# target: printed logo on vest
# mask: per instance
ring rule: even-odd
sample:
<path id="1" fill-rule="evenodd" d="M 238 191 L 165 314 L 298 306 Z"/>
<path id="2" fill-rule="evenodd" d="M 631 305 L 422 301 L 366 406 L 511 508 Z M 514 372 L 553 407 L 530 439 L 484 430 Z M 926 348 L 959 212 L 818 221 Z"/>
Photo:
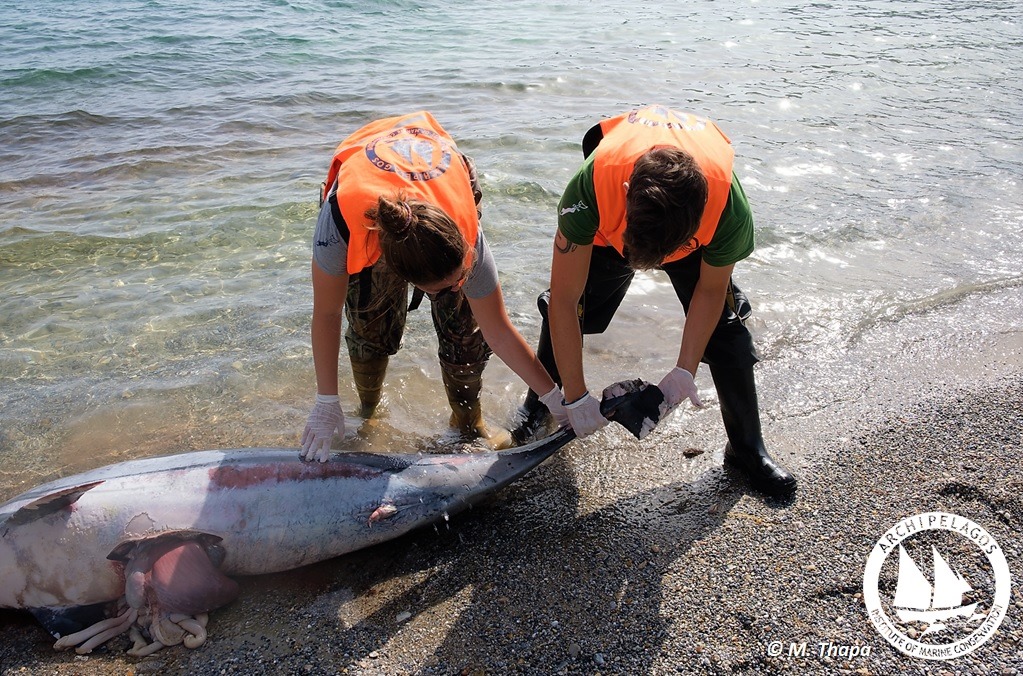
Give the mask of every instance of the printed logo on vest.
<path id="1" fill-rule="evenodd" d="M 653 106 L 632 111 L 628 114 L 627 121 L 632 124 L 640 124 L 653 127 L 664 127 L 668 129 L 680 129 L 688 131 L 702 131 L 707 125 L 707 119 L 688 113 L 681 113 L 663 106 Z"/>
<path id="2" fill-rule="evenodd" d="M 863 595 L 868 616 L 881 636 L 897 649 L 909 656 L 935 660 L 948 660 L 970 653 L 992 637 L 1004 618 L 1010 601 L 1011 580 L 1005 556 L 995 539 L 981 525 L 959 515 L 941 512 L 929 512 L 902 519 L 880 538 L 872 550 L 865 565 Z"/>
<path id="3" fill-rule="evenodd" d="M 372 140 L 366 147 L 365 152 L 371 163 L 379 169 L 392 172 L 410 181 L 425 181 L 442 176 L 450 165 L 453 151 L 453 147 L 437 133 L 420 127 L 404 127 Z"/>

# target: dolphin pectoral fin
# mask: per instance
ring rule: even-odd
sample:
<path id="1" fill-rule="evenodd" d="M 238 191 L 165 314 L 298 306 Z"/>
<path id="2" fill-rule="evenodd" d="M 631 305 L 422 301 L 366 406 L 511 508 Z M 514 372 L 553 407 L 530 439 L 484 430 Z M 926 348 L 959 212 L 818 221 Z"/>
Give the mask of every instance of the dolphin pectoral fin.
<path id="1" fill-rule="evenodd" d="M 64 509 L 75 502 L 87 491 L 103 483 L 103 480 L 90 483 L 79 485 L 50 493 L 23 506 L 7 519 L 6 526 L 18 526 L 26 524 Z"/>
<path id="2" fill-rule="evenodd" d="M 657 386 L 638 379 L 616 382 L 604 389 L 601 404 L 601 412 L 610 420 L 623 426 L 638 439 L 642 439 L 657 426 L 661 415 L 661 406 L 664 400 L 663 394 Z"/>

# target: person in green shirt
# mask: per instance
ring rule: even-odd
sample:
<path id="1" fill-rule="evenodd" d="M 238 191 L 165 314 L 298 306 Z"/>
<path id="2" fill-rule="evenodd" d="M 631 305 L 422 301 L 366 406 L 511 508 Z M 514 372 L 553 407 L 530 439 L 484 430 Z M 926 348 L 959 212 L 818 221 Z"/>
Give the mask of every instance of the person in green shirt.
<path id="1" fill-rule="evenodd" d="M 731 170 L 732 151 L 727 139 L 710 120 L 654 106 L 607 120 L 591 128 L 583 140 L 584 163 L 568 183 L 560 202 L 549 289 L 537 300 L 543 320 L 537 355 L 556 382 L 562 385 L 566 411 L 578 436 L 582 438 L 608 424 L 586 384 L 582 356 L 582 335 L 603 333 L 623 300 L 636 270 L 664 270 L 685 310 L 685 321 L 678 359 L 658 384 L 665 398 L 661 418 L 687 398 L 696 406 L 703 406 L 693 378 L 701 361 L 708 364 L 718 396 L 728 440 L 724 461 L 738 468 L 756 489 L 775 496 L 791 495 L 796 489 L 797 479 L 768 454 L 763 441 L 753 369 L 758 358 L 745 322 L 752 312 L 747 298 L 732 281 L 732 267 L 755 249 L 752 213 L 742 186 Z M 546 421 L 546 411 L 531 390 L 523 407 L 523 422 L 514 432 L 521 442 Z M 705 215 L 713 202 L 721 216 Z M 687 148 L 701 156 L 699 163 Z"/>

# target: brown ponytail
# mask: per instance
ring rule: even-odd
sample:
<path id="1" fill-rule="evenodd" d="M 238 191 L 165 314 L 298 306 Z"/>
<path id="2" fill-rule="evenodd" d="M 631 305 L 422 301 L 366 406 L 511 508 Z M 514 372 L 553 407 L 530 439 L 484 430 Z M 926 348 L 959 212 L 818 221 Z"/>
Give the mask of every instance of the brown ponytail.
<path id="1" fill-rule="evenodd" d="M 376 207 L 367 211 L 365 215 L 372 223 L 369 228 L 379 230 L 381 251 L 386 263 L 398 276 L 415 285 L 436 283 L 447 278 L 460 269 L 465 259 L 467 247 L 464 237 L 454 221 L 441 209 L 425 201 L 407 198 L 405 193 L 400 191 L 393 196 L 379 195 Z"/>

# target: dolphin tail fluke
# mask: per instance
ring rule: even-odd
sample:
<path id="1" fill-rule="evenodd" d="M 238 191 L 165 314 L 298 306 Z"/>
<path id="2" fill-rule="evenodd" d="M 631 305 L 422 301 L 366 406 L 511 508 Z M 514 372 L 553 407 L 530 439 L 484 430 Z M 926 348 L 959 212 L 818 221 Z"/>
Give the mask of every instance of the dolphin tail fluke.
<path id="1" fill-rule="evenodd" d="M 623 426 L 638 439 L 642 439 L 658 424 L 661 414 L 660 409 L 665 397 L 658 387 L 639 379 L 616 382 L 604 389 L 601 405 L 601 411 L 606 418 Z"/>

